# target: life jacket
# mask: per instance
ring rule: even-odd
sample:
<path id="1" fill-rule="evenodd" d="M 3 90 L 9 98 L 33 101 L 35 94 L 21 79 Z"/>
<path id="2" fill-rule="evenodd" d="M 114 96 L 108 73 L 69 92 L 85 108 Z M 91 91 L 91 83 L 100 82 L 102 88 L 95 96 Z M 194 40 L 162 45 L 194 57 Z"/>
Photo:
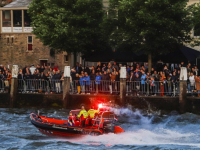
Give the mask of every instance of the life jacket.
<path id="1" fill-rule="evenodd" d="M 83 111 L 82 109 L 77 117 L 82 117 L 80 116 L 84 117 L 80 119 L 86 119 L 88 116 L 88 114 L 86 110 L 84 109 Z"/>
<path id="2" fill-rule="evenodd" d="M 99 110 L 90 109 L 88 112 L 89 119 L 91 119 L 95 117 L 95 114 L 99 112 Z"/>

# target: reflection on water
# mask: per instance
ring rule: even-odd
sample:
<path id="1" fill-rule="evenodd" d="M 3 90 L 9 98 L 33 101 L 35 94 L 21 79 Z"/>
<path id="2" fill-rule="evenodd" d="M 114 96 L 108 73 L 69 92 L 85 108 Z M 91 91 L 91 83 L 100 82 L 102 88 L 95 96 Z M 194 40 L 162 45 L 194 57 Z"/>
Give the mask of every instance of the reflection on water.
<path id="1" fill-rule="evenodd" d="M 37 109 L 5 109 L 1 108 L 0 111 L 0 150 L 9 149 L 77 149 L 144 149 L 200 149 L 200 116 L 194 114 L 188 113 L 180 115 L 176 112 L 172 112 L 166 115 L 162 115 L 158 112 L 148 114 L 144 111 L 138 110 L 131 110 L 127 108 L 119 109 L 112 108 L 112 111 L 118 116 L 118 120 L 117 124 L 124 128 L 126 132 L 121 134 L 117 135 L 111 133 L 106 135 L 96 136 L 92 136 L 88 135 L 83 138 L 74 138 L 76 139 L 66 138 L 65 139 L 59 138 L 49 137 L 40 133 L 30 122 L 30 118 L 29 117 L 31 112 L 37 112 Z M 68 115 L 69 110 L 63 109 L 56 110 L 48 109 L 44 109 L 40 111 L 42 115 L 64 119 L 66 119 Z"/>

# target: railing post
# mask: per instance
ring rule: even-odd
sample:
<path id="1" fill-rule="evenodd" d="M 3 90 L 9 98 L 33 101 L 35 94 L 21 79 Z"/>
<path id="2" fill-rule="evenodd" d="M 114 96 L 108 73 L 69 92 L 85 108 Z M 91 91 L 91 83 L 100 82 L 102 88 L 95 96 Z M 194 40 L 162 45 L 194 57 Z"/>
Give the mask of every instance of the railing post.
<path id="1" fill-rule="evenodd" d="M 64 79 L 63 83 L 64 81 L 63 88 L 63 96 L 64 106 L 67 107 L 68 107 L 69 102 L 70 88 L 70 66 L 65 66 L 64 73 Z"/>
<path id="2" fill-rule="evenodd" d="M 126 98 L 126 67 L 121 67 L 120 80 L 120 102 L 123 106 L 125 104 Z"/>
<path id="3" fill-rule="evenodd" d="M 175 87 L 175 83 L 173 83 L 173 96 L 175 97 L 176 96 L 176 92 L 174 91 L 176 91 Z"/>
<path id="4" fill-rule="evenodd" d="M 149 82 L 147 82 L 147 96 L 149 96 L 149 90 L 150 86 L 149 88 Z"/>
<path id="5" fill-rule="evenodd" d="M 18 77 L 18 66 L 17 65 L 13 65 L 12 70 L 12 77 L 11 82 L 10 97 L 10 107 L 14 107 L 14 103 L 16 99 L 17 95 L 18 80 L 17 75 Z"/>
<path id="6" fill-rule="evenodd" d="M 185 67 L 181 67 L 180 80 L 179 84 L 180 88 L 179 87 L 180 91 L 179 96 L 179 101 L 180 111 L 181 113 L 185 113 L 186 109 L 187 95 L 187 68 Z"/>

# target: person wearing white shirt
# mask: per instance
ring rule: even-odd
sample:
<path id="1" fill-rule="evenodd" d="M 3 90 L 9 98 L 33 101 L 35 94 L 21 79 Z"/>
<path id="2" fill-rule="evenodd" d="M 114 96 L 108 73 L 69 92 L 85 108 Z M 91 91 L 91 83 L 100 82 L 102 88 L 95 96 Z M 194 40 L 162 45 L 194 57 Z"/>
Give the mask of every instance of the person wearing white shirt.
<path id="1" fill-rule="evenodd" d="M 35 65 L 32 65 L 30 68 L 31 75 L 33 75 L 35 70 L 37 69 L 33 66 Z"/>
<path id="2" fill-rule="evenodd" d="M 194 90 L 195 82 L 195 78 L 192 72 L 191 73 L 189 77 L 189 84 L 190 82 L 189 92 L 193 91 Z"/>

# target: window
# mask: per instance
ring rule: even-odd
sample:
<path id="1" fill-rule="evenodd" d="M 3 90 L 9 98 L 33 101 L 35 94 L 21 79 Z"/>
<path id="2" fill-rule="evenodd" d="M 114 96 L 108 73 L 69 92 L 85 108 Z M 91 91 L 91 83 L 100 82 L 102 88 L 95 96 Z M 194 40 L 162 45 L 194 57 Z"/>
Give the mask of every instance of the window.
<path id="1" fill-rule="evenodd" d="M 28 51 L 34 50 L 32 48 L 33 40 L 32 36 L 28 36 L 28 40 L 27 38 L 28 42 Z"/>
<path id="2" fill-rule="evenodd" d="M 68 55 L 64 55 L 64 61 L 67 62 L 68 62 Z"/>
<path id="3" fill-rule="evenodd" d="M 2 19 L 3 25 L 1 26 L 6 27 L 11 27 L 11 11 L 9 10 L 3 10 L 2 13 L 3 11 L 3 15 Z"/>
<path id="4" fill-rule="evenodd" d="M 27 12 L 27 10 L 24 10 L 24 27 L 30 27 L 31 21 L 31 20 Z"/>
<path id="5" fill-rule="evenodd" d="M 22 27 L 22 11 L 20 10 L 13 10 L 13 27 Z"/>
<path id="6" fill-rule="evenodd" d="M 6 37 L 7 41 L 7 44 L 9 44 L 9 37 Z"/>
<path id="7" fill-rule="evenodd" d="M 11 42 L 13 45 L 14 41 L 14 37 L 11 37 Z"/>

